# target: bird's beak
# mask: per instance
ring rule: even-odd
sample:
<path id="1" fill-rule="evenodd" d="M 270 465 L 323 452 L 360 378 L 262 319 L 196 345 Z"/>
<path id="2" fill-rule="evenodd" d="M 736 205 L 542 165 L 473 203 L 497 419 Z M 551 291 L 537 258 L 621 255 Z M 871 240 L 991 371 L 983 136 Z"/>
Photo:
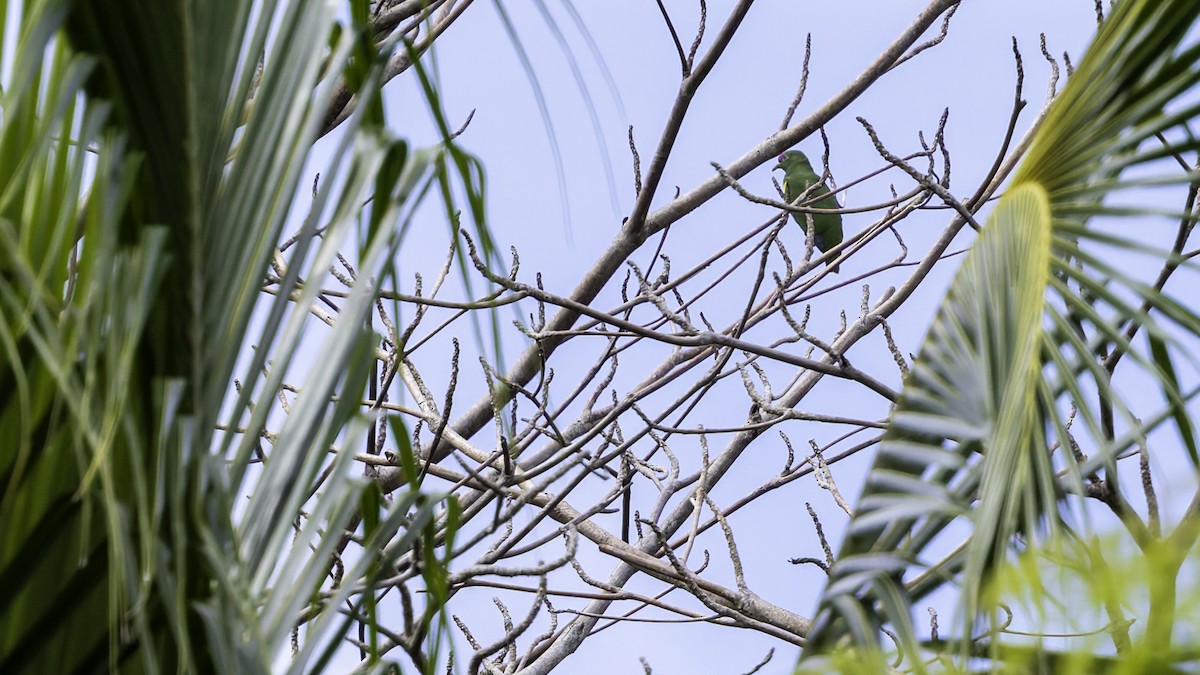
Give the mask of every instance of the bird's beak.
<path id="1" fill-rule="evenodd" d="M 771 170 L 772 171 L 782 168 L 783 168 L 782 161 L 774 166 L 773 166 Z"/>

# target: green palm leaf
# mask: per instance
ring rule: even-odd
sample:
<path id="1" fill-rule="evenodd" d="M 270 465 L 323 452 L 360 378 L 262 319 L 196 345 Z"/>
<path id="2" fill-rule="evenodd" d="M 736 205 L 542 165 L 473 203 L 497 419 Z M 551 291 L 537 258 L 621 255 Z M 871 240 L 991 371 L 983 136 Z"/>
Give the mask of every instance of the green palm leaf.
<path id="1" fill-rule="evenodd" d="M 956 276 L 905 385 L 819 606 L 804 658 L 808 659 L 848 642 L 875 649 L 885 622 L 892 628 L 912 667 L 920 670 L 919 642 L 911 614 L 911 604 L 951 581 L 960 587 L 957 653 L 966 655 L 978 619 L 988 615 L 982 596 L 988 576 L 1016 549 L 1019 534 L 1027 540 L 1060 530 L 1060 503 L 1068 493 L 1081 491 L 1081 477 L 1107 465 L 1156 426 L 1172 420 L 1194 464 L 1199 465 L 1192 428 L 1182 407 L 1196 393 L 1181 391 L 1172 361 L 1182 357 L 1196 363 L 1179 344 L 1179 335 L 1200 336 L 1200 316 L 1123 268 L 1118 257 L 1136 251 L 1156 255 L 1160 263 L 1187 264 L 1176 255 L 1146 245 L 1136 234 L 1113 234 L 1088 222 L 1094 216 L 1169 216 L 1187 221 L 1193 216 L 1152 203 L 1139 207 L 1109 205 L 1119 191 L 1137 198 L 1134 188 L 1195 182 L 1196 171 L 1130 178 L 1127 169 L 1159 170 L 1162 158 L 1198 147 L 1185 127 L 1200 111 L 1190 92 L 1200 79 L 1200 47 L 1193 33 L 1200 7 L 1188 0 L 1127 0 L 1118 3 L 1044 122 L 1021 167 Z M 1118 348 L 1157 383 L 1166 404 L 1156 413 L 1138 421 L 1110 382 L 1101 357 Z M 928 560 L 950 549 L 944 540 L 952 525 L 970 530 L 963 545 L 931 570 Z M 1097 394 L 1110 403 L 1124 433 L 1115 435 L 1096 409 Z M 1080 466 L 1067 450 L 1080 438 L 1093 458 Z M 1063 411 L 1076 406 L 1083 429 L 1068 430 Z M 1125 330 L 1139 324 L 1148 345 L 1131 342 Z"/>
<path id="2" fill-rule="evenodd" d="M 442 148 L 415 151 L 386 133 L 376 113 L 383 54 L 360 51 L 362 23 L 336 30 L 330 3 L 171 0 L 150 3 L 42 1 L 17 6 L 19 43 L 3 48 L 13 75 L 0 96 L 0 432 L 5 448 L 0 454 L 0 673 L 71 672 L 109 668 L 197 672 L 261 672 L 320 668 L 346 620 L 337 610 L 367 602 L 362 590 L 428 531 L 436 502 L 413 489 L 384 504 L 374 486 L 351 478 L 348 452 L 332 458 L 324 449 L 353 442 L 369 423 L 356 415 L 376 352 L 376 336 L 366 327 L 378 280 L 387 274 L 407 215 L 441 162 Z M 323 276 L 340 245 L 361 221 L 359 281 L 320 348 L 324 358 L 305 375 L 300 399 L 282 423 L 268 462 L 251 471 L 252 451 L 266 425 L 269 406 L 250 403 L 273 395 L 294 363 L 316 286 L 301 281 Z M 256 310 L 267 266 L 301 184 L 301 172 L 340 74 L 354 67 L 362 111 L 346 124 L 297 245 L 289 250 L 288 273 L 270 306 Z M 369 505 L 363 551 L 336 588 L 322 587 L 341 532 Z M 228 401 L 237 359 L 249 343 L 256 346 L 235 401 Z M 290 661 L 289 640 L 302 609 L 309 618 L 303 645 Z M 424 555 L 421 573 L 437 577 L 439 561 Z M 219 420 L 244 433 L 216 436 Z M 265 317 L 252 337 L 248 328 L 254 311 Z M 325 470 L 330 473 L 315 496 L 311 488 Z"/>

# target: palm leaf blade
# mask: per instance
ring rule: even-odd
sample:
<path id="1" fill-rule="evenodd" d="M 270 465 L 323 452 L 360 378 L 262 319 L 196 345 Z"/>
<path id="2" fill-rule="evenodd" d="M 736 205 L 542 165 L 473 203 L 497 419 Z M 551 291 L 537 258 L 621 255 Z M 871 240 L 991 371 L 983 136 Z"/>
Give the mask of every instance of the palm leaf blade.
<path id="1" fill-rule="evenodd" d="M 1194 171 L 1149 179 L 1125 178 L 1123 172 L 1197 146 L 1181 126 L 1200 114 L 1194 103 L 1175 104 L 1200 82 L 1200 47 L 1190 35 L 1200 14 L 1193 2 L 1125 0 L 1116 7 L 1047 116 L 1022 165 L 957 274 L 906 382 L 818 609 L 804 658 L 814 657 L 846 641 L 876 650 L 880 632 L 863 633 L 863 611 L 879 626 L 890 621 L 918 671 L 920 658 L 911 633 L 911 601 L 950 579 L 961 585 L 959 645 L 965 658 L 976 621 L 984 612 L 983 588 L 991 572 L 1013 552 L 1016 534 L 1032 537 L 1057 529 L 1059 502 L 1083 471 L 1112 460 L 1114 450 L 1164 421 L 1173 420 L 1189 453 L 1194 453 L 1194 431 L 1181 406 L 1193 396 L 1181 392 L 1171 350 L 1184 352 L 1172 330 L 1200 337 L 1196 312 L 1115 266 L 1097 247 L 1137 249 L 1178 265 L 1190 264 L 1136 239 L 1094 229 L 1086 221 L 1096 215 L 1192 217 L 1156 205 L 1115 206 L 1102 203 L 1112 194 L 1153 186 L 1186 184 L 1194 179 Z M 1058 409 L 1087 400 L 1093 387 L 1135 431 L 1114 440 L 1091 410 L 1082 412 L 1096 449 L 1087 467 L 1075 467 L 1069 455 L 1053 462 L 1051 437 L 1064 449 L 1075 442 Z M 1160 382 L 1166 409 L 1139 421 L 1108 382 L 1109 373 L 1095 360 L 1112 346 L 1132 355 L 1132 362 Z M 904 575 L 956 518 L 964 521 L 971 532 L 944 577 L 907 580 Z M 865 576 L 856 558 L 891 556 L 895 562 Z M 1148 351 L 1139 349 L 1123 333 L 1133 323 L 1150 335 Z M 1146 310 L 1162 312 L 1172 328 L 1158 327 Z M 1070 322 L 1078 321 L 1095 336 L 1081 341 Z M 1155 149 L 1157 134 L 1184 139 Z M 1091 378 L 1086 388 L 1075 380 Z M 1059 313 L 1065 305 L 1072 320 Z"/>

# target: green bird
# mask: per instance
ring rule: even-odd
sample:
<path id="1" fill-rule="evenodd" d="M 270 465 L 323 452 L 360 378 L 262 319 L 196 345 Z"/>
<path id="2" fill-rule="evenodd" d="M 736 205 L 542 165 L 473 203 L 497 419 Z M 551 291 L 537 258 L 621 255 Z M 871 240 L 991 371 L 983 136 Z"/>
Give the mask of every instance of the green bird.
<path id="1" fill-rule="evenodd" d="M 807 206 L 819 209 L 837 209 L 841 208 L 826 184 L 822 181 L 803 152 L 791 150 L 781 154 L 778 164 L 771 170 L 784 169 L 783 189 L 786 202 L 793 203 L 816 183 L 820 182 L 819 186 L 808 193 L 803 202 Z M 823 253 L 842 242 L 843 236 L 842 219 L 840 213 L 813 213 L 812 218 L 815 247 Z M 809 220 L 805 214 L 793 212 L 792 217 L 807 233 Z M 839 265 L 832 268 L 833 273 L 839 272 Z"/>

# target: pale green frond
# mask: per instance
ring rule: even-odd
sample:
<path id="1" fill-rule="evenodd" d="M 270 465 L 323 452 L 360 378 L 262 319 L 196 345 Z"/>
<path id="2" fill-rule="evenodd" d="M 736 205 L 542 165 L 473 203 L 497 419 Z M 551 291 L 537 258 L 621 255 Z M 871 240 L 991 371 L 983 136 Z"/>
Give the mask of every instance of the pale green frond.
<path id="1" fill-rule="evenodd" d="M 972 656 L 979 622 L 993 615 L 983 590 L 1015 551 L 1058 531 L 1065 496 L 1082 491 L 1082 477 L 1105 466 L 1159 425 L 1171 424 L 1195 466 L 1200 467 L 1194 429 L 1185 408 L 1197 392 L 1182 390 L 1181 365 L 1200 373 L 1200 363 L 1184 340 L 1200 338 L 1200 318 L 1192 306 L 1159 289 L 1126 261 L 1133 256 L 1195 273 L 1196 264 L 1139 236 L 1148 222 L 1187 227 L 1195 215 L 1159 202 L 1150 188 L 1194 183 L 1196 170 L 1179 170 L 1172 157 L 1200 147 L 1186 125 L 1200 115 L 1193 92 L 1200 79 L 1200 45 L 1195 30 L 1200 9 L 1194 2 L 1125 0 L 1117 5 L 1048 114 L 1017 173 L 958 272 L 906 381 L 818 609 L 804 658 L 850 644 L 878 650 L 883 627 L 891 626 L 911 667 L 919 670 L 923 652 L 910 632 L 912 603 L 950 582 L 959 587 L 959 618 L 949 652 L 965 658 Z M 1157 399 L 1138 393 L 1129 401 L 1109 382 L 1114 352 L 1157 387 Z M 914 561 L 944 556 L 948 546 L 956 550 L 934 569 L 920 571 Z M 945 539 L 954 524 L 970 533 L 957 548 Z M 1074 454 L 1081 443 L 1090 459 L 1077 465 Z M 1095 410 L 1097 397 L 1106 402 L 1107 412 Z M 1079 422 L 1070 428 L 1065 411 Z"/>

